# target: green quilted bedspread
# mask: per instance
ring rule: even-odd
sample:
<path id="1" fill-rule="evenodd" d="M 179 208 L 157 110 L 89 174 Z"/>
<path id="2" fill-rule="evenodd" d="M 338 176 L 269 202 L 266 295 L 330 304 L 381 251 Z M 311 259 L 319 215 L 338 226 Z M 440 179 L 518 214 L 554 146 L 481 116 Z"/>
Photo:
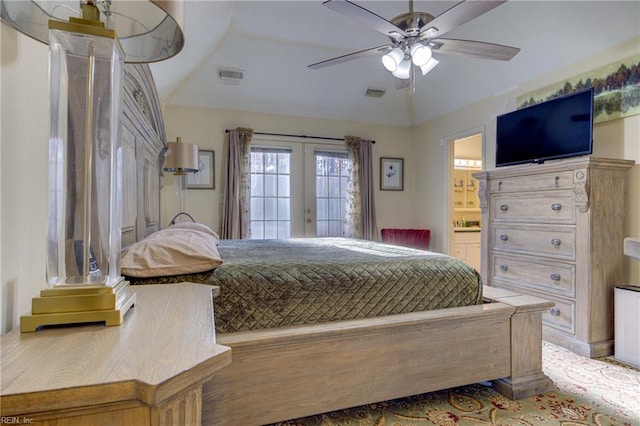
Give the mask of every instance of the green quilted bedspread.
<path id="1" fill-rule="evenodd" d="M 223 333 L 389 315 L 424 310 L 463 306 L 482 303 L 482 288 L 480 276 L 472 267 L 457 259 L 444 255 L 368 241 L 338 238 L 319 238 L 314 239 L 266 240 L 222 240 L 218 248 L 224 263 L 212 272 L 209 283 L 220 287 L 220 294 L 214 300 L 216 331 Z"/>

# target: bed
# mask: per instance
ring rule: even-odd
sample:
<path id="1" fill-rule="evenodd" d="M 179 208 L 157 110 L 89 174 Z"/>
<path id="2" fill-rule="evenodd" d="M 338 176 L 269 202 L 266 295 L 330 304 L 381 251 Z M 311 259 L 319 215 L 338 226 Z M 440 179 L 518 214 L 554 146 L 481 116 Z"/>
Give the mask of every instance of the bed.
<path id="1" fill-rule="evenodd" d="M 202 424 L 258 425 L 472 383 L 492 381 L 495 388 L 513 400 L 549 390 L 551 382 L 541 371 L 541 314 L 552 305 L 543 300 L 482 286 L 480 275 L 467 264 L 449 256 L 421 250 L 368 241 L 337 238 L 276 240 L 218 240 L 216 234 L 203 224 L 177 224 L 150 235 L 129 249 L 145 248 L 144 257 L 155 263 L 143 265 L 140 271 L 155 270 L 155 277 L 127 277 L 134 285 L 195 281 L 213 286 L 217 342 L 232 348 L 232 363 L 202 387 Z M 185 256 L 205 270 L 198 272 L 183 267 Z M 159 256 L 158 246 L 169 251 L 170 257 Z"/>
<path id="2" fill-rule="evenodd" d="M 447 256 L 384 244 L 341 240 L 307 241 L 318 248 L 320 255 L 293 248 L 290 244 L 305 245 L 300 241 L 264 246 L 262 242 L 224 240 L 202 245 L 219 256 L 219 262 L 196 272 L 180 270 L 162 271 L 152 278 L 129 277 L 133 284 L 191 281 L 209 284 L 217 295 L 214 299 L 218 343 L 232 348 L 232 364 L 217 372 L 202 388 L 202 423 L 208 425 L 260 425 L 400 397 L 490 380 L 496 389 L 511 399 L 518 399 L 549 390 L 553 383 L 542 373 L 542 313 L 551 308 L 551 303 L 532 297 L 483 286 L 476 271 L 462 263 Z M 145 134 L 163 134 L 161 114 L 148 114 L 160 109 L 138 102 L 147 112 L 140 119 L 150 118 L 156 132 L 139 131 L 132 120 L 131 132 L 136 131 L 135 146 L 124 166 L 124 175 L 135 177 L 139 184 L 126 187 L 124 216 L 133 226 L 123 228 L 123 245 L 127 251 L 164 233 L 158 226 L 162 165 L 166 148 L 155 136 L 147 144 Z M 441 269 L 429 278 L 422 276 L 410 284 L 403 282 L 402 274 L 415 271 L 422 262 Z M 195 229 L 169 230 L 181 238 L 196 235 Z M 350 252 L 353 258 L 360 266 L 349 265 L 344 252 Z M 443 295 L 444 288 L 461 290 L 460 294 Z M 274 267 L 283 270 L 287 279 L 272 274 Z M 133 93 L 153 93 L 153 87 L 146 86 Z M 356 294 L 366 302 L 353 302 L 348 296 Z M 422 298 L 425 294 L 436 295 L 437 303 Z M 342 292 L 331 295 L 333 286 L 343 287 Z M 252 287 L 256 292 L 243 294 L 242 287 Z M 153 83 L 151 79 L 136 79 L 137 84 Z M 139 176 L 140 164 L 153 165 L 144 167 L 145 175 Z M 302 254 L 304 259 L 295 259 L 291 253 Z M 308 281 L 299 281 L 297 275 L 305 275 Z M 383 267 L 375 273 L 365 268 Z M 180 259 L 173 266 L 183 266 Z"/>

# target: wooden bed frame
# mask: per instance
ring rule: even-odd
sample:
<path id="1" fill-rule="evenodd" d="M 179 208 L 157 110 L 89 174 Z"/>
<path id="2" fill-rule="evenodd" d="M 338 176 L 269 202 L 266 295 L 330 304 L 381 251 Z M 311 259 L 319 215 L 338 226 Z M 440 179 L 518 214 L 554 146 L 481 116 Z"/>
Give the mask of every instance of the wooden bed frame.
<path id="1" fill-rule="evenodd" d="M 494 388 L 512 400 L 551 390 L 552 382 L 542 373 L 542 313 L 551 307 L 551 302 L 486 286 L 484 295 L 487 304 L 411 313 L 375 318 L 217 335 L 217 343 L 232 348 L 232 363 L 214 374 L 213 379 L 202 387 L 202 420 L 205 425 L 260 425 L 406 396 L 491 380 Z M 160 228 L 159 202 L 166 148 L 164 124 L 153 80 L 147 66 L 138 65 L 127 67 L 125 86 L 124 151 L 123 248 Z"/>
<path id="2" fill-rule="evenodd" d="M 203 425 L 261 425 L 401 397 L 491 380 L 495 389 L 511 399 L 518 399 L 551 390 L 552 382 L 542 371 L 542 313 L 551 307 L 552 303 L 536 298 L 486 287 L 484 293 L 487 304 L 411 313 L 376 318 L 217 335 L 217 343 L 232 348 L 232 363 L 215 374 L 213 379 L 203 386 Z"/>

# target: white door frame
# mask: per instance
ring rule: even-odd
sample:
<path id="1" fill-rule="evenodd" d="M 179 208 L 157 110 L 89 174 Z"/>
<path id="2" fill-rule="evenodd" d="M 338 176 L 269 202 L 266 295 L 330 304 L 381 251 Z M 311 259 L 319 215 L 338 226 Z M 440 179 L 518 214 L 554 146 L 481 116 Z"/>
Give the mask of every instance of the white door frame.
<path id="1" fill-rule="evenodd" d="M 443 222 L 443 228 L 445 231 L 445 240 L 446 254 L 452 254 L 454 249 L 453 244 L 454 237 L 453 232 L 453 228 L 451 225 L 451 219 L 453 216 L 453 203 L 451 187 L 451 183 L 453 180 L 454 158 L 454 142 L 457 140 L 480 134 L 482 143 L 482 169 L 484 170 L 485 164 L 485 160 L 486 135 L 484 125 L 456 133 L 442 138 L 440 143 L 444 148 L 444 164 L 446 164 L 445 170 L 444 189 L 445 197 L 446 201 Z"/>

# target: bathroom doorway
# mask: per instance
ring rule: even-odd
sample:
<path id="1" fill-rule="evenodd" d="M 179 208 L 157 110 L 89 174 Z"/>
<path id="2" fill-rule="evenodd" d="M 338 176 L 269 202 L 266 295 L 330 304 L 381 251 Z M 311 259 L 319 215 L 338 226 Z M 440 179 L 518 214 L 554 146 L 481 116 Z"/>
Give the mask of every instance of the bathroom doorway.
<path id="1" fill-rule="evenodd" d="M 484 139 L 484 128 L 458 134 L 446 139 L 447 147 L 448 170 L 447 189 L 448 197 L 447 210 L 448 248 L 448 254 L 461 259 L 480 271 L 481 247 L 481 213 L 478 195 L 478 181 L 473 177 L 474 173 L 482 170 Z"/>

